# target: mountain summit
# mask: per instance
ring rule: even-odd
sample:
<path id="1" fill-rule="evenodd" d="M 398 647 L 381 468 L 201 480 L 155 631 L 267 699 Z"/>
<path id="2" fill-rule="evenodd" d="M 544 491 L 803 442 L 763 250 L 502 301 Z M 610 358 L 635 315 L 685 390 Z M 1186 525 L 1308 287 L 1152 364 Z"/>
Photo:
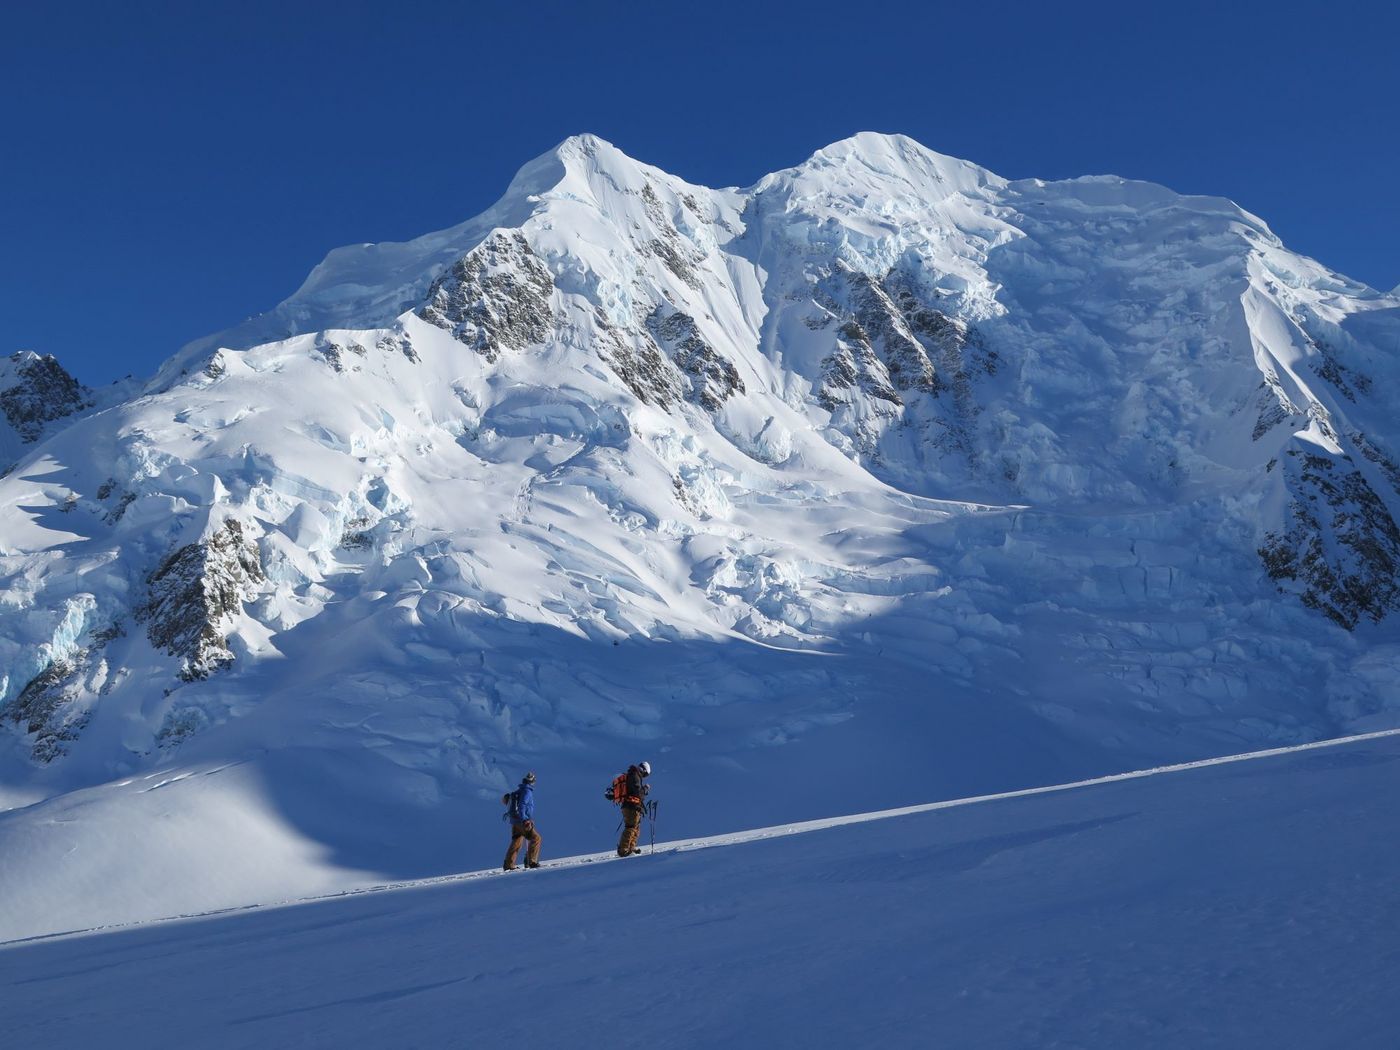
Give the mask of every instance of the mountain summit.
<path id="1" fill-rule="evenodd" d="M 181 798 L 228 847 L 199 861 L 236 866 L 252 836 L 298 870 L 441 871 L 462 800 L 497 797 L 528 762 L 591 797 L 597 754 L 665 756 L 673 784 L 769 801 L 772 821 L 837 812 L 845 779 L 878 760 L 913 801 L 1311 738 L 1393 717 L 1399 680 L 1400 302 L 1287 250 L 1260 220 L 1227 201 L 1111 177 L 1011 181 L 898 136 L 857 134 L 745 189 L 698 187 L 581 135 L 524 166 L 494 206 L 460 225 L 405 242 L 333 250 L 294 294 L 265 314 L 184 348 L 147 382 L 95 394 L 37 355 L 0 366 L 12 464 L 1 481 L 0 802 L 35 806 L 1 819 L 44 872 L 71 846 L 116 850 L 103 827 Z M 168 768 L 182 785 L 148 797 L 140 779 Z M 86 814 L 63 834 L 39 834 L 59 809 Z M 695 814 L 695 831 L 733 827 Z M 190 770 L 233 771 L 184 783 Z"/>

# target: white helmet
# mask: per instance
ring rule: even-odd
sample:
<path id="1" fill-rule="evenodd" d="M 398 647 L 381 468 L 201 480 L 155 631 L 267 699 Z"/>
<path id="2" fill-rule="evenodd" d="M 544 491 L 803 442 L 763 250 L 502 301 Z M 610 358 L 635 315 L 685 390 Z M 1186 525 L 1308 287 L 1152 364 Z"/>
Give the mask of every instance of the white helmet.
<path id="1" fill-rule="evenodd" d="M 638 768 L 642 775 L 645 777 L 650 775 L 651 769 L 649 762 L 643 761 L 638 764 Z"/>

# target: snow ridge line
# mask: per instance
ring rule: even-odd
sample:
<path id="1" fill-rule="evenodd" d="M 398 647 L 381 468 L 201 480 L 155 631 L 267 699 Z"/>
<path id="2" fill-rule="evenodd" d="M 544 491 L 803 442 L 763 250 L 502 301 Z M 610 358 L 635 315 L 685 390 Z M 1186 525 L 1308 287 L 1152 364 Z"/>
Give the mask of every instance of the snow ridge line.
<path id="1" fill-rule="evenodd" d="M 1268 758 L 1400 736 L 1400 727 L 1295 745 L 1148 768 L 1065 783 L 934 802 L 905 807 L 778 825 L 745 831 L 658 843 L 655 852 L 678 853 L 740 844 L 977 804 L 1062 792 L 1161 775 Z M 246 912 L 276 909 L 370 894 L 386 893 L 508 875 L 501 868 L 475 871 L 356 887 L 328 894 L 235 906 L 207 911 L 37 935 L 0 942 L 0 948 Z M 566 869 L 590 864 L 623 860 L 612 851 L 544 861 L 537 870 Z"/>

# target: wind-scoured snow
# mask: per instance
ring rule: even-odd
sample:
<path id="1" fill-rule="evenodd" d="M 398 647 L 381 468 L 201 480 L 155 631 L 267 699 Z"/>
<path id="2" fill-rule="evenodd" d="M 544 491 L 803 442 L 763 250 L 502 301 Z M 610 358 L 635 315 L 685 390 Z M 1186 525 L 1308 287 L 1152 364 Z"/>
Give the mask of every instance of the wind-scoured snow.
<path id="1" fill-rule="evenodd" d="M 1396 389 L 1400 302 L 1287 250 L 1261 220 L 1229 202 L 1116 178 L 1010 181 L 897 136 L 858 134 L 744 190 L 697 187 L 582 135 L 525 166 L 496 205 L 478 218 L 407 243 L 339 248 L 271 312 L 184 348 L 152 378 L 93 394 L 58 378 L 22 388 L 24 430 L 0 492 L 0 889 L 31 932 L 250 902 L 276 884 L 286 896 L 488 865 L 501 850 L 498 797 L 528 768 L 538 769 L 547 854 L 580 852 L 611 833 L 601 789 L 619 768 L 646 756 L 670 782 L 680 835 L 854 811 L 847 784 L 877 779 L 890 805 L 1050 782 L 1395 724 L 1400 704 L 1400 431 Z"/>
<path id="2" fill-rule="evenodd" d="M 1025 795 L 730 836 L 719 841 L 669 843 L 641 858 L 587 858 L 534 872 L 498 873 L 137 928 L 0 946 L 0 985 L 7 989 L 7 1034 L 22 1045 L 127 1047 L 325 1045 L 352 1048 L 458 1045 L 502 1028 L 502 1011 L 520 1010 L 532 1041 L 583 1046 L 1077 1046 L 1086 1047 L 1391 1046 L 1395 1024 L 1393 918 L 1400 901 L 1394 873 L 1400 850 L 1388 834 L 1400 747 L 1387 736 Z"/>

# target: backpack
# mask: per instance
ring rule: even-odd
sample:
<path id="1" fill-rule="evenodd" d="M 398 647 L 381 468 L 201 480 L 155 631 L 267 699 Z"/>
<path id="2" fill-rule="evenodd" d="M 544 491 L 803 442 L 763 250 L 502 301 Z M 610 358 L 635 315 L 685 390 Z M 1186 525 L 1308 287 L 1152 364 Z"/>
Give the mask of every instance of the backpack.
<path id="1" fill-rule="evenodd" d="M 517 824 L 522 822 L 520 816 L 519 809 L 520 797 L 520 790 L 518 787 L 515 791 L 509 792 L 502 796 L 502 801 L 508 808 L 506 816 L 511 822 Z"/>
<path id="2" fill-rule="evenodd" d="M 627 797 L 627 776 L 625 772 L 615 777 L 603 797 L 621 806 Z"/>

